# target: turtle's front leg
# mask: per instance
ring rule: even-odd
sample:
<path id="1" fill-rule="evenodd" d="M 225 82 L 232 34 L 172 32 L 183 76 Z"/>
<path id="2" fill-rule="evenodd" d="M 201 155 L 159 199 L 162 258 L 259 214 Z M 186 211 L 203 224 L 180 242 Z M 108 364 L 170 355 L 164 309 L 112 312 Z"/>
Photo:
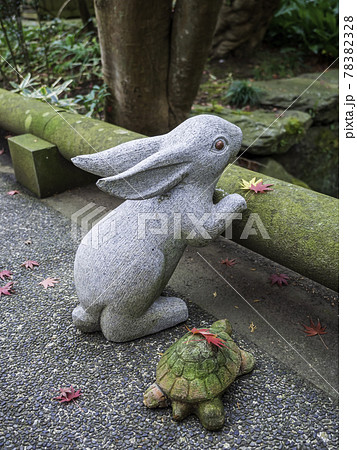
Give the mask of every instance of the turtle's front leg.
<path id="1" fill-rule="evenodd" d="M 198 404 L 197 408 L 196 413 L 200 420 L 202 424 L 206 429 L 213 430 L 217 430 L 222 428 L 225 420 L 225 416 L 223 404 L 220 398 L 216 397 L 214 399 L 204 402 Z"/>
<path id="2" fill-rule="evenodd" d="M 184 403 L 177 401 L 172 401 L 172 407 L 173 419 L 177 421 L 183 420 L 186 417 L 193 412 L 193 406 L 188 403 Z"/>

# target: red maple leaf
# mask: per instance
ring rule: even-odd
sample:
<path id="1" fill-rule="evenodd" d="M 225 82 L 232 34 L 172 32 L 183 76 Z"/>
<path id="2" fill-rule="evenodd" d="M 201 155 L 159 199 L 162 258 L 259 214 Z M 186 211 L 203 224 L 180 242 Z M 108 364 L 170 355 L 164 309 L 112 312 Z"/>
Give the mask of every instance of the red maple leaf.
<path id="1" fill-rule="evenodd" d="M 38 284 L 44 285 L 43 286 L 46 290 L 47 288 L 48 287 L 54 287 L 54 284 L 59 282 L 58 279 L 49 277 L 50 278 L 45 279 Z"/>
<path id="2" fill-rule="evenodd" d="M 326 348 L 327 350 L 328 348 L 323 340 L 321 336 L 323 334 L 327 334 L 326 330 L 326 326 L 322 326 L 319 319 L 318 320 L 316 324 L 316 326 L 310 317 L 310 326 L 303 324 L 301 325 L 305 328 L 304 332 L 306 333 L 307 337 L 318 335 Z"/>
<path id="3" fill-rule="evenodd" d="M 217 336 L 218 335 L 206 335 L 205 338 L 207 341 L 207 342 L 212 344 L 220 348 L 223 347 L 229 348 L 225 345 L 225 341 Z"/>
<path id="4" fill-rule="evenodd" d="M 264 193 L 267 191 L 273 191 L 273 189 L 269 187 L 273 185 L 274 184 L 263 184 L 263 182 L 260 182 L 255 185 L 256 184 L 251 184 L 250 189 L 250 190 L 255 192 L 256 193 Z"/>
<path id="5" fill-rule="evenodd" d="M 77 398 L 81 395 L 82 395 L 81 390 L 82 389 L 75 391 L 72 385 L 71 384 L 70 388 L 60 388 L 60 392 L 59 396 L 58 396 L 53 399 L 61 401 L 60 402 L 60 403 L 67 402 L 69 402 Z"/>
<path id="6" fill-rule="evenodd" d="M 190 330 L 186 325 L 186 327 L 193 335 L 197 334 L 201 334 L 207 341 L 209 343 L 221 348 L 222 346 L 227 347 L 224 340 L 218 337 L 217 334 L 213 333 L 208 329 L 199 329 L 193 328 Z"/>
<path id="7" fill-rule="evenodd" d="M 11 294 L 13 291 L 13 282 L 9 282 L 4 286 L 0 287 L 0 298 L 1 296 L 2 295 L 11 295 Z"/>
<path id="8" fill-rule="evenodd" d="M 20 265 L 23 266 L 26 268 L 33 269 L 35 265 L 36 266 L 39 266 L 39 263 L 35 261 L 31 260 L 28 260 L 24 262 Z"/>
<path id="9" fill-rule="evenodd" d="M 12 274 L 12 272 L 7 270 L 4 270 L 0 272 L 0 278 L 3 280 L 5 280 L 5 278 L 10 278 Z"/>
<path id="10" fill-rule="evenodd" d="M 21 193 L 17 190 L 10 190 L 12 191 L 8 191 L 7 194 L 11 196 Z"/>
<path id="11" fill-rule="evenodd" d="M 305 330 L 303 330 L 307 335 L 308 336 L 313 336 L 317 335 L 326 334 L 327 332 L 325 331 L 326 327 L 327 326 L 322 327 L 320 322 L 318 318 L 318 321 L 316 325 L 315 325 L 311 318 L 310 320 L 310 326 L 305 326 L 307 325 L 302 324 L 305 328 Z"/>
<path id="12" fill-rule="evenodd" d="M 278 284 L 281 288 L 283 284 L 288 285 L 288 281 L 286 281 L 290 278 L 285 274 L 271 274 L 270 277 L 271 285 Z"/>
<path id="13" fill-rule="evenodd" d="M 190 329 L 185 325 L 188 331 L 195 335 L 196 334 L 203 334 L 201 335 L 208 334 L 213 334 L 208 330 L 210 329 L 206 329 L 204 328 L 200 329 L 194 328 Z"/>
<path id="14" fill-rule="evenodd" d="M 227 266 L 227 267 L 231 267 L 235 265 L 236 264 L 237 264 L 235 259 L 233 259 L 229 260 L 228 257 L 224 260 L 220 260 L 222 261 L 220 263 Z"/>

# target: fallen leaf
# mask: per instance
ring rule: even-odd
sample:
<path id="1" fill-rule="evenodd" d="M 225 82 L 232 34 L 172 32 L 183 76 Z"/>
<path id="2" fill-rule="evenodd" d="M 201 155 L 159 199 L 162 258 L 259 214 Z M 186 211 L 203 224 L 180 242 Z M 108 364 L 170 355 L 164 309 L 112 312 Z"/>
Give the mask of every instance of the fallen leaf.
<path id="1" fill-rule="evenodd" d="M 12 191 L 8 191 L 7 194 L 11 196 L 15 195 L 20 193 L 20 191 L 16 190 L 10 190 Z"/>
<path id="2" fill-rule="evenodd" d="M 73 386 L 70 386 L 70 388 L 60 388 L 60 395 L 54 398 L 55 400 L 59 400 L 61 404 L 62 403 L 65 402 L 69 402 L 76 399 L 77 398 L 82 394 L 80 389 L 76 391 L 74 390 Z"/>
<path id="3" fill-rule="evenodd" d="M 0 287 L 0 298 L 1 296 L 2 295 L 11 295 L 13 292 L 13 282 L 9 282 L 4 286 Z"/>
<path id="4" fill-rule="evenodd" d="M 237 264 L 235 259 L 233 259 L 229 260 L 228 257 L 224 260 L 220 260 L 222 261 L 220 263 L 227 266 L 228 267 L 232 267 L 236 264 Z"/>
<path id="5" fill-rule="evenodd" d="M 307 333 L 307 336 L 312 336 L 324 334 L 327 334 L 326 330 L 325 332 L 326 326 L 322 328 L 319 318 L 317 324 L 315 325 L 311 318 L 310 321 L 310 326 L 305 326 L 307 325 L 302 324 L 305 328 L 304 332 Z"/>
<path id="6" fill-rule="evenodd" d="M 256 193 L 266 193 L 266 191 L 273 191 L 273 189 L 269 187 L 274 185 L 272 184 L 263 184 L 262 181 L 259 181 L 256 185 L 252 184 L 251 185 L 249 189 L 252 191 L 254 191 Z"/>
<path id="7" fill-rule="evenodd" d="M 322 327 L 319 318 L 316 326 L 310 317 L 310 326 L 304 325 L 306 324 L 300 324 L 305 328 L 304 332 L 306 333 L 307 337 L 309 337 L 317 335 L 319 336 L 326 349 L 328 349 L 327 345 L 326 345 L 321 336 L 323 334 L 327 334 L 326 330 L 326 326 Z"/>
<path id="8" fill-rule="evenodd" d="M 249 328 L 252 334 L 256 329 L 257 327 L 255 326 L 253 322 L 251 322 L 251 325 L 250 323 Z"/>
<path id="9" fill-rule="evenodd" d="M 45 279 L 38 284 L 44 285 L 43 286 L 46 290 L 47 288 L 48 287 L 54 287 L 54 284 L 59 282 L 60 281 L 56 278 L 52 278 L 50 277 L 46 279 Z"/>
<path id="10" fill-rule="evenodd" d="M 204 336 L 207 341 L 207 342 L 220 348 L 223 347 L 229 348 L 225 345 L 225 343 L 226 341 L 216 335 L 210 334 L 212 335 L 204 335 Z"/>
<path id="11" fill-rule="evenodd" d="M 253 300 L 254 303 L 260 302 L 262 300 L 258 299 Z"/>
<path id="12" fill-rule="evenodd" d="M 11 278 L 12 272 L 7 270 L 4 270 L 0 272 L 0 277 L 4 282 L 5 280 L 5 278 Z"/>
<path id="13" fill-rule="evenodd" d="M 241 189 L 246 190 L 250 190 L 252 185 L 256 185 L 258 183 L 263 181 L 264 180 L 260 179 L 256 181 L 256 176 L 249 181 L 249 182 L 243 179 L 242 178 L 240 185 L 241 183 Z"/>
<path id="14" fill-rule="evenodd" d="M 217 292 L 214 292 L 213 295 L 215 297 L 217 297 Z"/>
<path id="15" fill-rule="evenodd" d="M 271 285 L 278 284 L 279 287 L 282 287 L 283 284 L 288 285 L 288 281 L 286 281 L 290 278 L 285 274 L 271 274 L 270 277 Z"/>
<path id="16" fill-rule="evenodd" d="M 23 266 L 27 269 L 27 268 L 32 269 L 35 267 L 33 266 L 39 266 L 39 263 L 35 261 L 31 260 L 28 260 L 24 262 L 20 265 Z"/>
<path id="17" fill-rule="evenodd" d="M 7 139 L 11 138 L 13 135 L 9 134 L 10 135 L 7 135 L 3 138 Z"/>
<path id="18" fill-rule="evenodd" d="M 204 329 L 200 329 L 194 328 L 190 329 L 186 326 L 187 329 L 194 335 L 199 334 L 203 336 L 207 341 L 207 342 L 220 348 L 225 347 L 229 348 L 225 345 L 225 341 L 216 335 L 218 334 L 213 333 L 208 329 L 202 328 Z"/>
<path id="19" fill-rule="evenodd" d="M 251 271 L 256 271 L 258 269 L 254 268 L 250 268 Z"/>
<path id="20" fill-rule="evenodd" d="M 205 328 L 199 329 L 195 328 L 195 327 L 191 329 L 185 325 L 186 329 L 194 335 L 197 334 L 213 334 L 209 331 L 210 330 Z"/>
<path id="21" fill-rule="evenodd" d="M 238 309 L 239 309 L 239 306 L 234 305 L 235 308 Z"/>
<path id="22" fill-rule="evenodd" d="M 0 155 L 4 154 L 5 150 L 4 149 L 0 149 Z"/>

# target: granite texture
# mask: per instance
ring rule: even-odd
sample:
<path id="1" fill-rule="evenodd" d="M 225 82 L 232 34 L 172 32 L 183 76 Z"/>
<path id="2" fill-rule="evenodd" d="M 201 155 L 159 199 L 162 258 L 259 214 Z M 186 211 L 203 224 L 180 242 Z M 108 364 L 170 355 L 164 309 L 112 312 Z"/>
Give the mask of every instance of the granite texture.
<path id="1" fill-rule="evenodd" d="M 240 148 L 242 137 L 240 128 L 216 116 L 202 115 L 187 120 L 169 133 L 165 135 L 133 141 L 93 155 L 78 156 L 72 159 L 74 164 L 84 170 L 105 177 L 96 182 L 99 188 L 126 201 L 95 225 L 83 240 L 77 251 L 74 268 L 75 283 L 80 304 L 73 312 L 73 319 L 77 328 L 85 332 L 101 330 L 108 340 L 122 342 L 134 339 L 163 330 L 187 319 L 187 307 L 180 298 L 161 296 L 187 245 L 204 246 L 220 235 L 239 212 L 246 208 L 245 200 L 239 194 L 230 194 L 214 205 L 212 199 L 216 183 L 227 164 L 235 158 Z"/>

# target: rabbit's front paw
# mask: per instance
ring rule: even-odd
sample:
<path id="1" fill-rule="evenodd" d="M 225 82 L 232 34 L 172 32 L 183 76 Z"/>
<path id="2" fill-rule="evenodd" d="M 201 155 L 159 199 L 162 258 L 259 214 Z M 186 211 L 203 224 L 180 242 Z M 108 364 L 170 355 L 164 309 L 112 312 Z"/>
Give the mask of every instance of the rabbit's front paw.
<path id="1" fill-rule="evenodd" d="M 235 193 L 234 194 L 230 194 L 225 197 L 217 204 L 216 203 L 217 212 L 224 213 L 237 213 L 242 211 L 246 209 L 247 207 L 245 199 L 240 195 Z"/>

